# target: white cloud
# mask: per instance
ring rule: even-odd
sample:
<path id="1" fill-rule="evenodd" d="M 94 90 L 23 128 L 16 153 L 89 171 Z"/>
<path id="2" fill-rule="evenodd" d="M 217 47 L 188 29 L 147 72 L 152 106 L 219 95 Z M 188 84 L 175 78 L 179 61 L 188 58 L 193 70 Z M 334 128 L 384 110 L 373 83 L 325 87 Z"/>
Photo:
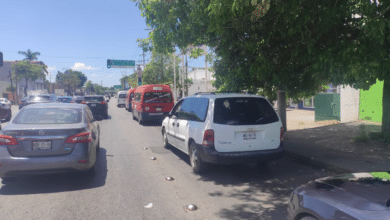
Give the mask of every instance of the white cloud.
<path id="1" fill-rule="evenodd" d="M 53 71 L 56 70 L 56 66 L 48 66 L 47 70 L 49 71 Z"/>
<path id="2" fill-rule="evenodd" d="M 74 70 L 90 70 L 97 69 L 92 67 L 93 66 L 87 66 L 83 63 L 75 63 L 74 66 L 70 67 Z"/>

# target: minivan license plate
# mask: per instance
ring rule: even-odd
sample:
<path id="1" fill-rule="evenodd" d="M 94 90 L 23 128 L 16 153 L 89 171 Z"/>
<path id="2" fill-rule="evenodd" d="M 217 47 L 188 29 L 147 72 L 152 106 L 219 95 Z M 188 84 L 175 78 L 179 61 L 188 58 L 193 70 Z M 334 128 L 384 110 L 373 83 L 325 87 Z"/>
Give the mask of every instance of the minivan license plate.
<path id="1" fill-rule="evenodd" d="M 247 132 L 243 133 L 243 139 L 246 140 L 252 139 L 256 139 L 256 133 L 254 132 Z"/>
<path id="2" fill-rule="evenodd" d="M 34 141 L 32 142 L 33 148 L 33 150 L 47 150 L 51 149 L 51 141 Z"/>

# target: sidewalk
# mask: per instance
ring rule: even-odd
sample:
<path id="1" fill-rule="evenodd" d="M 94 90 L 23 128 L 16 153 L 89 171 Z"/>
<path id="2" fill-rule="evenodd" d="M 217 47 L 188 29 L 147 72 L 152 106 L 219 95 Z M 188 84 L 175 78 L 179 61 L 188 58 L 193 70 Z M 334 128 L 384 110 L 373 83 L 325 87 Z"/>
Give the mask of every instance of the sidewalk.
<path id="1" fill-rule="evenodd" d="M 390 145 L 384 145 L 374 141 L 370 141 L 366 144 L 354 143 L 353 138 L 357 136 L 359 132 L 359 125 L 364 124 L 369 131 L 380 131 L 380 124 L 362 121 L 347 123 L 340 123 L 333 121 L 314 122 L 314 112 L 302 112 L 302 110 L 294 110 L 287 112 L 287 121 L 290 120 L 287 125 L 288 131 L 285 133 L 284 144 L 288 156 L 296 158 L 300 162 L 321 167 L 325 167 L 335 172 L 340 173 L 376 171 L 390 171 Z"/>

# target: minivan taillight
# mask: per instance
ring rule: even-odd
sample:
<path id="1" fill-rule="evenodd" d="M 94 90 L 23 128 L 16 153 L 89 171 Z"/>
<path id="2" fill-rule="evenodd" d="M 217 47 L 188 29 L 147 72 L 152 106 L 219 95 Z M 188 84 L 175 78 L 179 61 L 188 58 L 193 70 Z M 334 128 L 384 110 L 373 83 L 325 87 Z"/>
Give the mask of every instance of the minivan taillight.
<path id="1" fill-rule="evenodd" d="M 283 141 L 284 135 L 284 130 L 282 126 L 280 129 L 280 141 Z"/>
<path id="2" fill-rule="evenodd" d="M 90 132 L 85 132 L 70 136 L 65 140 L 65 143 L 88 143 L 92 141 L 92 133 Z"/>
<path id="3" fill-rule="evenodd" d="M 0 145 L 19 145 L 18 141 L 13 137 L 11 136 L 4 135 L 0 135 Z"/>
<path id="4" fill-rule="evenodd" d="M 214 146 L 214 131 L 212 129 L 208 129 L 210 130 L 206 130 L 204 133 L 204 137 L 203 140 L 202 145 L 207 146 Z"/>

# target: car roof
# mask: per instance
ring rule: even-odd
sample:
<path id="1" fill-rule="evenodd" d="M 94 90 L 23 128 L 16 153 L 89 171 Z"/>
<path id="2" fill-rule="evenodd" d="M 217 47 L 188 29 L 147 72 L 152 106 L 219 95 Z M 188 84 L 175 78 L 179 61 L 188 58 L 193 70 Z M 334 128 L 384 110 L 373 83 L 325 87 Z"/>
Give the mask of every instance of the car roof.
<path id="1" fill-rule="evenodd" d="M 27 108 L 73 108 L 84 109 L 85 107 L 85 105 L 81 105 L 76 103 L 40 103 L 38 104 L 34 104 L 25 106 L 23 109 L 25 108 L 29 109 Z"/>
<path id="2" fill-rule="evenodd" d="M 154 92 L 152 91 L 159 92 L 171 92 L 171 87 L 170 89 L 169 85 L 161 84 L 150 84 L 148 85 L 143 85 L 139 87 L 136 88 L 135 92 L 139 93 L 148 92 Z M 154 87 L 161 87 L 161 90 L 154 90 Z"/>
<path id="3" fill-rule="evenodd" d="M 105 97 L 102 95 L 86 95 L 88 96 L 83 96 L 86 97 Z"/>
<path id="4" fill-rule="evenodd" d="M 118 94 L 125 94 L 129 91 L 119 91 Z"/>
<path id="5" fill-rule="evenodd" d="M 242 97 L 253 97 L 264 98 L 263 96 L 254 94 L 236 93 L 196 93 L 193 95 L 187 97 L 206 97 L 214 99 L 219 98 L 225 98 Z M 186 96 L 185 98 L 187 98 Z"/>

